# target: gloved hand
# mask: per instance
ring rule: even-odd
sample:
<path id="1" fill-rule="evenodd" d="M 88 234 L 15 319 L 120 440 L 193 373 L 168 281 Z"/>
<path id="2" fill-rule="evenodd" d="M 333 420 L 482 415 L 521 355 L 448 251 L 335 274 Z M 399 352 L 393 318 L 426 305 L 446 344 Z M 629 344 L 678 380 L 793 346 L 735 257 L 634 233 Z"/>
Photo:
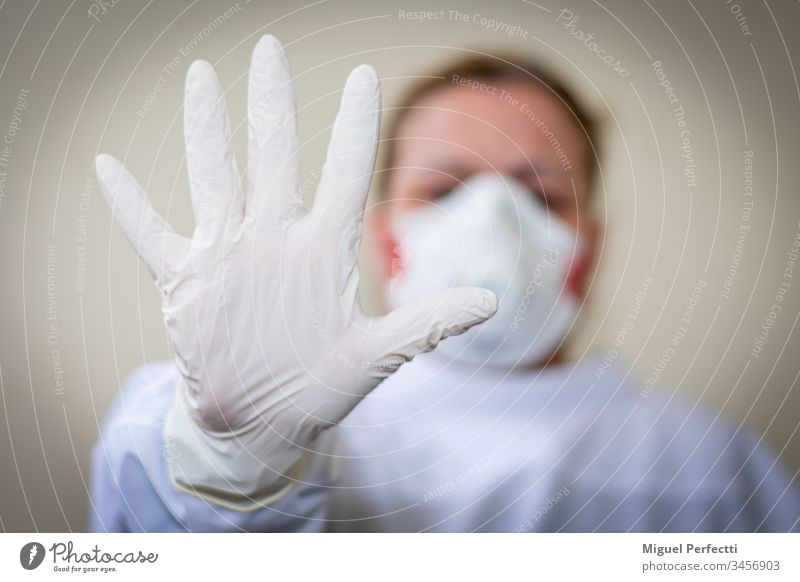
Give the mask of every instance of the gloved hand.
<path id="1" fill-rule="evenodd" d="M 248 182 L 244 190 L 229 144 L 229 125 L 223 91 L 209 63 L 194 62 L 187 75 L 185 103 L 185 140 L 196 229 L 190 241 L 174 232 L 149 204 L 145 192 L 116 159 L 102 154 L 96 161 L 98 179 L 117 222 L 162 291 L 164 318 L 182 379 L 165 430 L 171 476 L 177 487 L 235 509 L 250 510 L 269 504 L 286 490 L 303 452 L 321 430 L 338 422 L 386 377 L 417 354 L 433 349 L 443 338 L 461 333 L 492 316 L 498 307 L 493 293 L 477 288 L 458 288 L 380 317 L 365 316 L 359 304 L 357 262 L 364 207 L 372 175 L 379 133 L 380 85 L 372 67 L 360 65 L 348 76 L 312 210 L 304 209 L 299 191 L 299 154 L 293 90 L 287 59 L 278 41 L 267 35 L 258 43 L 252 58 L 249 86 L 249 139 Z"/>

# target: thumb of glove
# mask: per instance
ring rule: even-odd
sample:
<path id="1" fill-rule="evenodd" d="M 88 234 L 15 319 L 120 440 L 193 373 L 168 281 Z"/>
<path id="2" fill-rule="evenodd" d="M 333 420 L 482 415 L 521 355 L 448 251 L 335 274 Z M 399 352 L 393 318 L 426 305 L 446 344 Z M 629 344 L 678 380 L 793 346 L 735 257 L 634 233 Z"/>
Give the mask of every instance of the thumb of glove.
<path id="1" fill-rule="evenodd" d="M 376 361 L 386 363 L 385 368 L 392 372 L 403 363 L 409 361 L 418 354 L 431 351 L 445 338 L 462 334 L 474 326 L 482 323 L 494 315 L 498 307 L 497 296 L 492 292 L 481 288 L 457 287 L 410 304 L 399 307 L 388 314 L 379 318 L 371 329 L 375 344 L 380 353 Z"/>

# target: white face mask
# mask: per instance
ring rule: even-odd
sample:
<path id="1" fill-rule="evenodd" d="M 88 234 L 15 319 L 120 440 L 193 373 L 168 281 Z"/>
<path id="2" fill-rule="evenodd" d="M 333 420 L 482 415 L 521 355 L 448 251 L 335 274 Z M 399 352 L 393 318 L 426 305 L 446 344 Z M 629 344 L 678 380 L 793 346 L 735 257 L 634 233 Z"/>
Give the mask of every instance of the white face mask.
<path id="1" fill-rule="evenodd" d="M 390 307 L 398 307 L 452 287 L 482 287 L 493 291 L 499 298 L 498 312 L 494 317 L 464 334 L 445 339 L 436 351 L 463 361 L 508 367 L 539 364 L 549 357 L 565 337 L 577 317 L 579 309 L 578 299 L 566 290 L 565 284 L 569 270 L 581 246 L 576 232 L 551 212 L 522 185 L 514 179 L 494 174 L 481 174 L 473 177 L 439 201 L 398 218 L 394 225 L 403 261 L 402 272 L 389 284 L 387 298 Z"/>

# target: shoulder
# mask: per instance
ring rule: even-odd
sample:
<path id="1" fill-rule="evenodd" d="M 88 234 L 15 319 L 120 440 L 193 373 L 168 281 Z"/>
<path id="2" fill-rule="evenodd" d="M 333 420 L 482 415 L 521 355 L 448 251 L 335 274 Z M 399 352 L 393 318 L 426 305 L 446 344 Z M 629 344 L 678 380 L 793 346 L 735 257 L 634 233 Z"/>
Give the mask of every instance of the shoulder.
<path id="1" fill-rule="evenodd" d="M 665 518 L 659 525 L 671 529 L 701 529 L 751 531 L 762 529 L 785 531 L 798 526 L 792 522 L 800 516 L 800 496 L 790 477 L 762 437 L 758 438 L 742 423 L 735 422 L 722 413 L 667 389 L 647 391 L 634 378 L 618 371 L 607 376 L 601 389 L 590 405 L 575 459 L 580 481 L 600 498 L 616 499 L 620 507 L 650 508 L 647 515 L 661 514 Z"/>
<path id="2" fill-rule="evenodd" d="M 719 411 L 715 412 L 701 401 L 693 401 L 678 392 L 667 389 L 644 390 L 633 374 L 616 370 L 598 383 L 598 389 L 590 400 L 587 412 L 584 441 L 587 453 L 624 467 L 634 465 L 641 471 L 647 469 L 648 475 L 669 480 L 679 486 L 695 486 L 689 475 L 696 476 L 701 469 L 707 487 L 716 481 L 729 482 L 733 470 L 741 460 L 757 448 L 757 441 L 743 425 L 737 425 Z"/>
<path id="3" fill-rule="evenodd" d="M 174 364 L 170 361 L 158 361 L 139 365 L 133 369 L 123 380 L 119 393 L 109 409 L 104 422 L 103 433 L 111 433 L 122 427 L 151 426 L 156 419 L 163 418 L 173 399 L 175 386 L 179 374 Z"/>
<path id="4" fill-rule="evenodd" d="M 108 410 L 102 425 L 96 446 L 103 448 L 108 461 L 113 467 L 118 469 L 124 458 L 134 452 L 140 453 L 158 445 L 154 441 L 155 436 L 159 436 L 174 397 L 176 382 L 180 374 L 172 361 L 158 361 L 140 365 L 133 369 L 125 378 L 118 394 Z"/>
<path id="5" fill-rule="evenodd" d="M 95 528 L 116 531 L 168 530 L 181 531 L 180 525 L 171 513 L 164 511 L 165 504 L 158 494 L 163 479 L 160 465 L 165 454 L 161 434 L 163 425 L 174 395 L 177 370 L 172 362 L 161 361 L 138 366 L 127 375 L 116 398 L 108 410 L 92 453 L 92 496 L 95 515 Z"/>
<path id="6" fill-rule="evenodd" d="M 98 440 L 95 446 L 102 454 L 111 471 L 120 479 L 121 486 L 125 486 L 125 475 L 146 469 L 164 455 L 162 434 L 167 415 L 174 397 L 176 382 L 179 374 L 173 363 L 168 361 L 159 361 L 138 366 L 127 375 L 115 400 L 109 409 L 102 426 Z"/>

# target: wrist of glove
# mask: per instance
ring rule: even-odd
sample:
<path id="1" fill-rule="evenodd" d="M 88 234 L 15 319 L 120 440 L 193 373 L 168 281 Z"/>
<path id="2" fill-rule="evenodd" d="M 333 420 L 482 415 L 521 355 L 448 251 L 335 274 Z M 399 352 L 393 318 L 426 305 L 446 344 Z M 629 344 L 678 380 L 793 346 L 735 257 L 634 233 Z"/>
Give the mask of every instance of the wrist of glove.
<path id="1" fill-rule="evenodd" d="M 303 449 L 285 442 L 278 436 L 269 439 L 270 430 L 257 421 L 234 432 L 204 430 L 195 419 L 190 408 L 186 383 L 181 377 L 177 383 L 175 396 L 167 417 L 164 429 L 166 460 L 171 479 L 176 488 L 188 494 L 197 496 L 222 507 L 239 511 L 253 511 L 269 506 L 281 498 L 295 486 L 302 472 L 305 455 Z"/>

